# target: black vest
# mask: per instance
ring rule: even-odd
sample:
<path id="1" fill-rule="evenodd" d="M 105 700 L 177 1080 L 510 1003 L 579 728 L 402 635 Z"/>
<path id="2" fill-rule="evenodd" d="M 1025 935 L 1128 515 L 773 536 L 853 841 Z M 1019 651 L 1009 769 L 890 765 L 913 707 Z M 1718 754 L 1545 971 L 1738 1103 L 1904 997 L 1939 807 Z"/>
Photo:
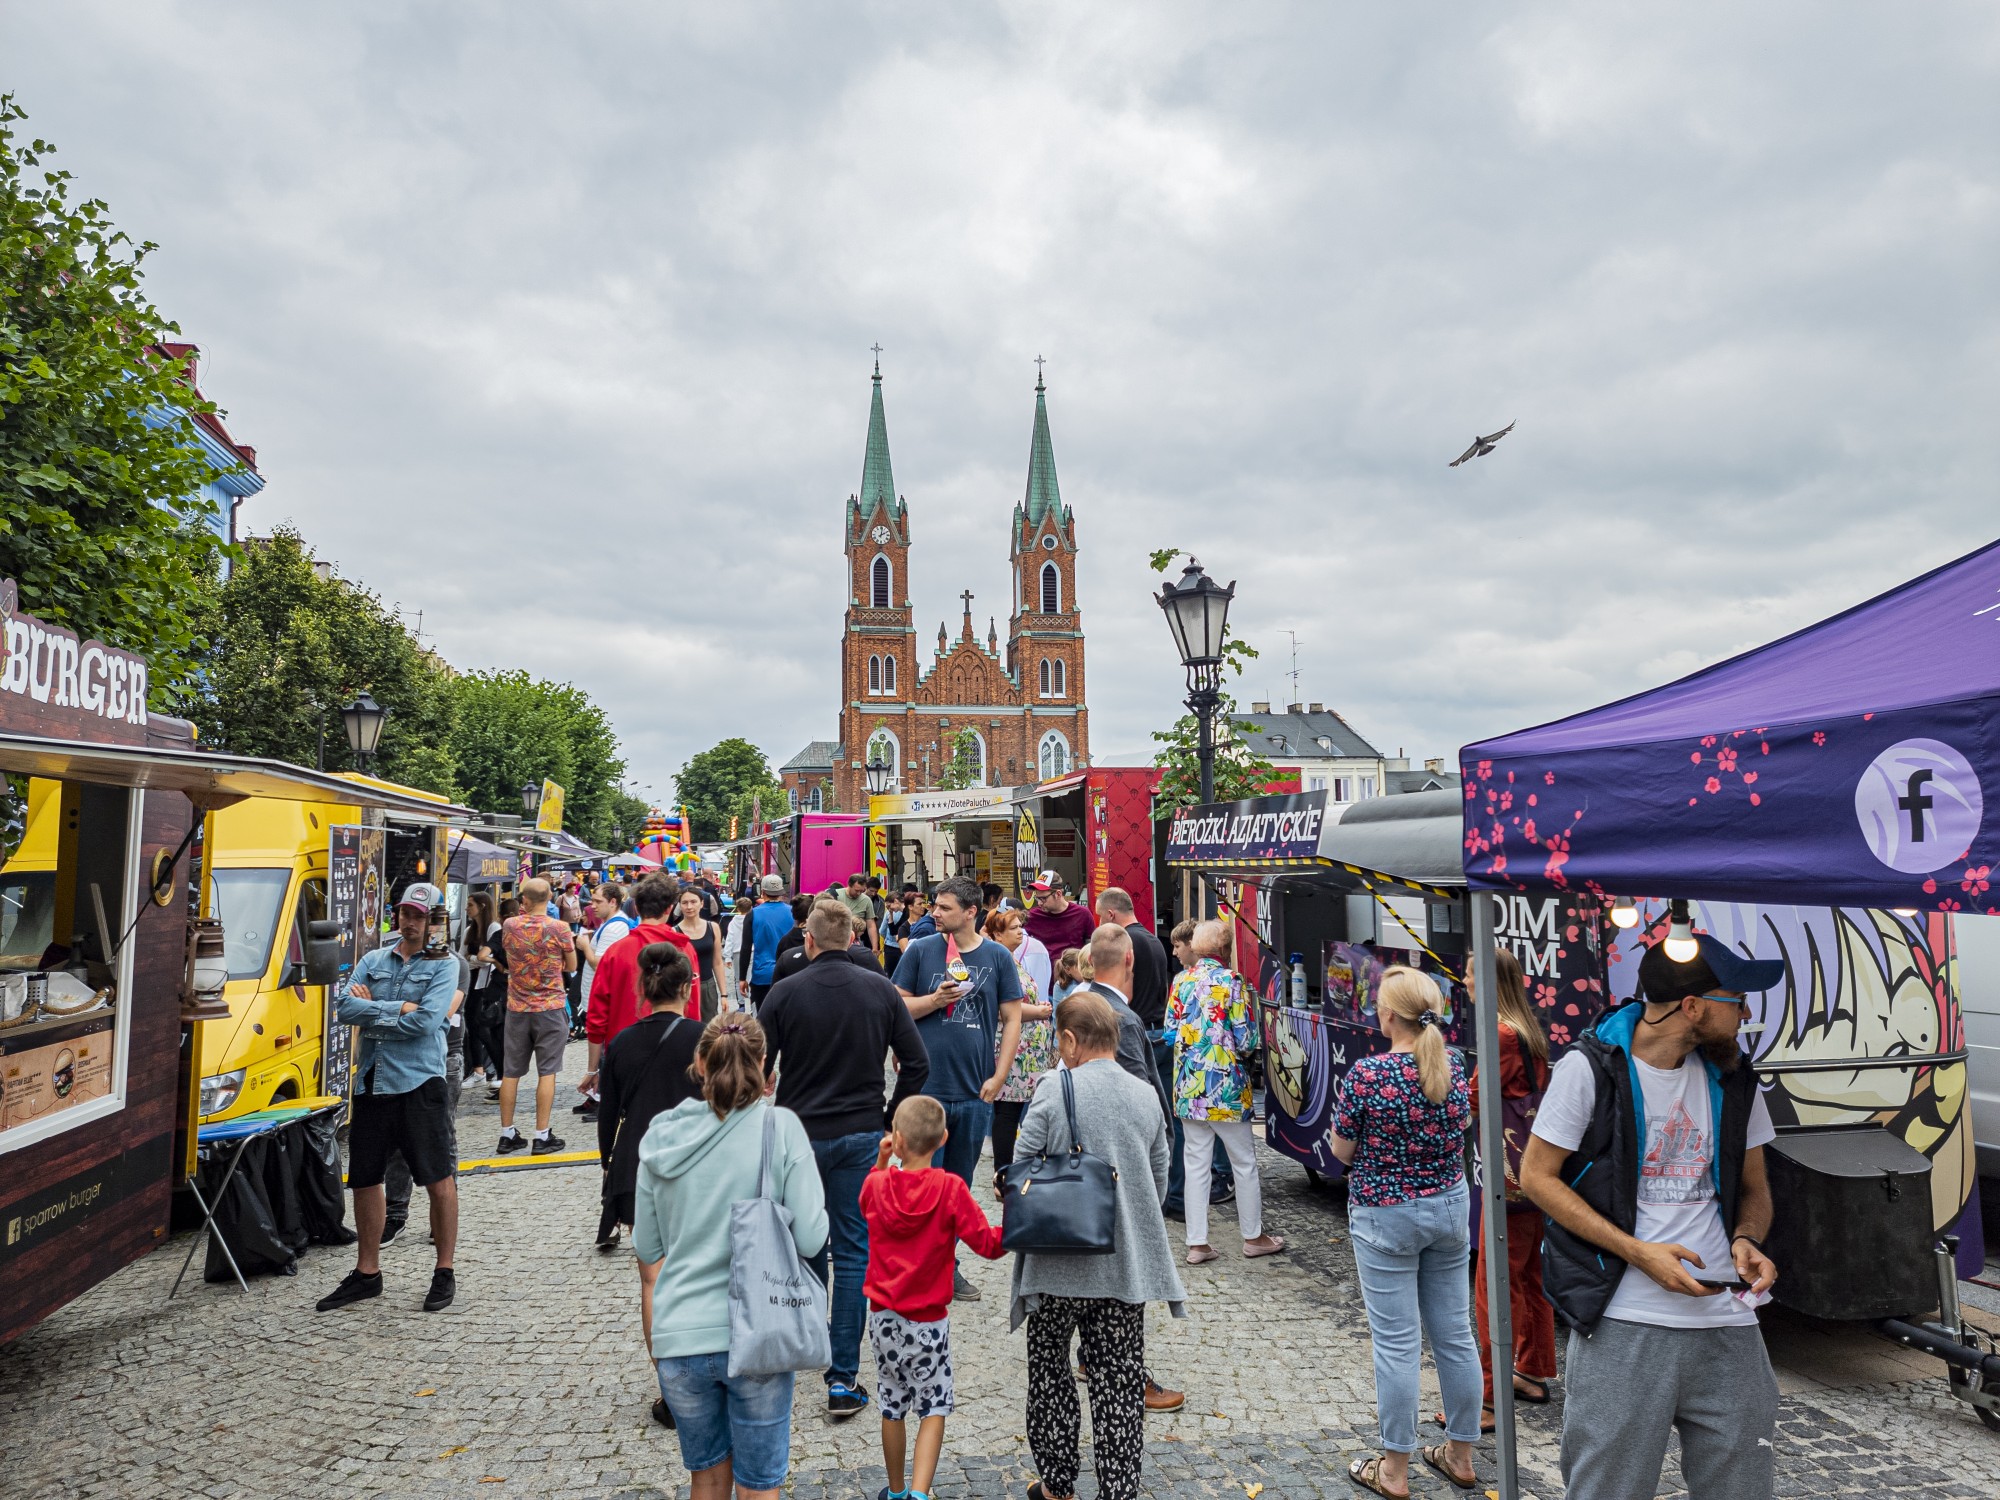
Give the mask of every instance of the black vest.
<path id="1" fill-rule="evenodd" d="M 1558 1175 L 1596 1212 L 1627 1234 L 1635 1230 L 1640 1159 L 1644 1144 L 1633 1094 L 1633 1075 L 1626 1049 L 1599 1037 L 1595 1028 L 1580 1038 L 1575 1049 L 1588 1060 L 1595 1080 L 1595 1109 L 1582 1141 L 1566 1160 Z M 1622 1259 L 1580 1238 L 1550 1219 L 1544 1222 L 1544 1290 L 1563 1323 L 1587 1336 L 1595 1329 L 1628 1266 Z M 1719 1205 L 1725 1230 L 1734 1231 L 1748 1123 L 1758 1084 L 1753 1068 L 1741 1066 L 1721 1077 L 1722 1105 L 1716 1147 L 1719 1170 Z M 1706 1072 L 1707 1065 L 1697 1052 L 1689 1061 Z"/>

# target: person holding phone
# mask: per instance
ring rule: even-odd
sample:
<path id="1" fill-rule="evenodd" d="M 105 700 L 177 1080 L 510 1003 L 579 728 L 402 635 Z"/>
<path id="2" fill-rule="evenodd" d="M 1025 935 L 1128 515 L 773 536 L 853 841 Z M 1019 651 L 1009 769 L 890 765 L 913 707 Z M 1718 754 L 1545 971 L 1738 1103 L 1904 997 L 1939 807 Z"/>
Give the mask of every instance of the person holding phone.
<path id="1" fill-rule="evenodd" d="M 1521 1187 L 1546 1216 L 1543 1286 L 1570 1330 L 1561 1465 L 1569 1494 L 1650 1494 L 1655 1490 L 1671 1430 L 1680 1431 L 1682 1470 L 1689 1493 L 1724 1500 L 1765 1500 L 1774 1489 L 1773 1436 L 1779 1393 L 1753 1308 L 1779 1275 L 1762 1246 L 1773 1216 L 1762 1148 L 1776 1136 L 1753 1071 L 1743 1066 L 1738 1036 L 1750 994 L 1784 982 L 1783 961 L 1747 959 L 1713 936 L 1701 935 L 1696 956 L 1680 963 L 1655 944 L 1639 964 L 1640 997 L 1602 1017 L 1555 1066 L 1521 1163 Z"/>

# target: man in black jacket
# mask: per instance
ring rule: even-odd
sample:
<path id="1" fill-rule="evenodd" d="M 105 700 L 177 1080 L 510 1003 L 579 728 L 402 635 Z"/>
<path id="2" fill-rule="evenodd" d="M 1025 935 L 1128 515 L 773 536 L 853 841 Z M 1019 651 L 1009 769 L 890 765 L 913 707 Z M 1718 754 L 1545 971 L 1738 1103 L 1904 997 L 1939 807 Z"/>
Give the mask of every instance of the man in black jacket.
<path id="1" fill-rule="evenodd" d="M 1738 1038 L 1749 994 L 1783 983 L 1783 961 L 1749 959 L 1704 934 L 1693 957 L 1678 962 L 1667 954 L 1671 940 L 1648 949 L 1638 969 L 1644 998 L 1604 1015 L 1555 1066 L 1521 1162 L 1522 1189 L 1546 1215 L 1543 1286 L 1570 1330 L 1561 1465 L 1569 1494 L 1592 1495 L 1654 1494 L 1671 1429 L 1680 1429 L 1682 1470 L 1691 1496 L 1762 1500 L 1772 1494 L 1777 1387 L 1753 1309 L 1779 1274 L 1762 1247 L 1774 1212 L 1761 1149 L 1775 1134 L 1752 1069 L 1743 1067 Z"/>
<path id="2" fill-rule="evenodd" d="M 829 1242 L 813 1265 L 824 1282 L 831 1257 L 829 1415 L 843 1420 L 865 1409 L 869 1398 L 858 1382 L 860 1347 L 867 1311 L 862 1289 L 868 1262 L 868 1230 L 859 1205 L 861 1185 L 876 1161 L 878 1146 L 897 1103 L 921 1091 L 929 1072 L 928 1054 L 901 994 L 876 968 L 850 958 L 854 915 L 839 901 L 823 900 L 812 908 L 805 922 L 806 968 L 773 986 L 758 1016 L 766 1032 L 767 1065 L 778 1073 L 776 1103 L 797 1113 L 811 1141 L 823 1183 L 830 1226 Z M 899 1069 L 892 1097 L 884 1103 L 884 1060 L 893 1051 Z"/>

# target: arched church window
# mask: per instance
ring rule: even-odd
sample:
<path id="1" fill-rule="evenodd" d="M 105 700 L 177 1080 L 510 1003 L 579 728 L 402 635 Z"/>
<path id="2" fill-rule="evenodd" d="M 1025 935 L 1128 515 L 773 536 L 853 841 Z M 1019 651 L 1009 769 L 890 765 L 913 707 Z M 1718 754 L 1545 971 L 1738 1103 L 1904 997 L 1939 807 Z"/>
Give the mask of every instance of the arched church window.
<path id="1" fill-rule="evenodd" d="M 883 556 L 879 556 L 874 560 L 871 570 L 871 585 L 872 605 L 876 608 L 890 608 L 892 603 L 892 569 L 889 560 Z"/>
<path id="2" fill-rule="evenodd" d="M 889 767 L 892 788 L 900 785 L 900 746 L 895 734 L 885 727 L 876 729 L 867 742 L 864 763 L 872 763 L 879 760 Z"/>
<path id="3" fill-rule="evenodd" d="M 1070 748 L 1065 738 L 1060 732 L 1052 730 L 1043 736 L 1039 744 L 1038 763 L 1040 779 L 1046 781 L 1068 774 L 1071 764 Z"/>
<path id="4" fill-rule="evenodd" d="M 1050 659 L 1045 658 L 1040 661 L 1039 672 L 1039 687 L 1040 695 L 1045 698 L 1053 696 L 1053 679 Z"/>
<path id="5" fill-rule="evenodd" d="M 868 661 L 868 692 L 872 694 L 879 694 L 882 690 L 882 660 L 879 656 L 871 655 Z"/>
<path id="6" fill-rule="evenodd" d="M 1047 562 L 1041 570 L 1041 612 L 1046 613 L 1057 613 L 1061 611 L 1061 583 L 1060 570 L 1054 562 Z"/>
<path id="7" fill-rule="evenodd" d="M 1069 684 L 1065 679 L 1068 675 L 1068 670 L 1065 666 L 1061 657 L 1057 657 L 1055 662 L 1056 676 L 1056 687 L 1055 696 L 1059 698 L 1067 697 L 1069 693 Z"/>
<path id="8" fill-rule="evenodd" d="M 885 694 L 894 694 L 897 688 L 896 658 L 892 656 L 884 656 L 882 660 L 882 689 Z"/>

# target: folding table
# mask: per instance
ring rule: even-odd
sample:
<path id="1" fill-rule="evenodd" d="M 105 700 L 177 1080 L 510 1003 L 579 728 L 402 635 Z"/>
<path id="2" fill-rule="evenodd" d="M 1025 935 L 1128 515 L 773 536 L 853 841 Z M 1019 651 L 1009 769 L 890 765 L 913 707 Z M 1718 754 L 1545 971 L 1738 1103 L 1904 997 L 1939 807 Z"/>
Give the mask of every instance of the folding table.
<path id="1" fill-rule="evenodd" d="M 202 1197 L 197 1179 L 191 1178 L 188 1185 L 203 1213 L 202 1231 L 196 1235 L 168 1297 L 174 1297 L 205 1235 L 220 1246 L 240 1288 L 247 1294 L 247 1283 L 226 1240 L 215 1227 L 214 1214 L 221 1204 L 251 1142 L 274 1134 L 297 1121 L 343 1108 L 347 1101 L 338 1096 L 322 1096 L 289 1102 L 230 1119 L 198 1127 L 197 1152 L 204 1157 L 235 1148 L 212 1204 Z"/>

